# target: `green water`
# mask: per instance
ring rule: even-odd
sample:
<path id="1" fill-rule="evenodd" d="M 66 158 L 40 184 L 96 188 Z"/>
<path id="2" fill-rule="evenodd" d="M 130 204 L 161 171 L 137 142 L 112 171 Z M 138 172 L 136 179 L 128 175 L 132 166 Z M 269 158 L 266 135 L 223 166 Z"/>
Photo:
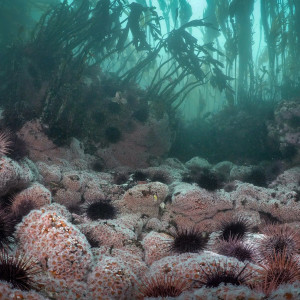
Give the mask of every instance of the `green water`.
<path id="1" fill-rule="evenodd" d="M 56 0 L 7 1 L 1 0 L 0 5 L 0 25 L 1 69 L 0 104 L 4 112 L 4 125 L 18 130 L 29 120 L 40 118 L 46 129 L 48 136 L 58 145 L 67 144 L 71 137 L 76 137 L 84 143 L 87 151 L 94 154 L 96 148 L 116 143 L 124 136 L 123 129 L 132 130 L 135 122 L 146 124 L 150 117 L 159 120 L 167 116 L 170 130 L 170 146 L 166 147 L 169 154 L 186 161 L 197 154 L 213 161 L 227 160 L 242 162 L 283 159 L 289 156 L 280 148 L 279 141 L 269 141 L 267 122 L 273 122 L 275 107 L 282 100 L 299 101 L 300 87 L 299 61 L 300 47 L 300 1 L 283 0 L 279 1 L 254 0 L 166 1 L 85 1 L 81 0 L 60 2 Z M 299 117 L 294 116 L 298 127 Z"/>

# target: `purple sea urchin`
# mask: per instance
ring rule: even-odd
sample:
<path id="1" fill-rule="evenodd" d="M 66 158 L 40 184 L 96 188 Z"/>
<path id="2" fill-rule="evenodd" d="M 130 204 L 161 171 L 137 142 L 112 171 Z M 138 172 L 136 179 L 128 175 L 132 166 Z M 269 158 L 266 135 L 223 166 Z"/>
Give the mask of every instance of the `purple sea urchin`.
<path id="1" fill-rule="evenodd" d="M 157 170 L 159 171 L 155 171 L 150 177 L 151 181 L 153 182 L 157 181 L 165 184 L 169 184 L 171 181 L 171 179 L 168 173 L 162 170 Z"/>
<path id="2" fill-rule="evenodd" d="M 116 207 L 111 204 L 111 201 L 107 200 L 101 200 L 96 202 L 90 203 L 88 203 L 86 209 L 86 214 L 88 218 L 94 221 L 96 220 L 103 219 L 113 219 L 116 217 L 117 211 Z"/>
<path id="3" fill-rule="evenodd" d="M 136 170 L 133 174 L 133 179 L 136 181 L 146 181 L 148 177 L 146 173 L 144 171 L 140 170 Z"/>
<path id="4" fill-rule="evenodd" d="M 218 229 L 221 231 L 220 236 L 220 238 L 225 239 L 223 240 L 228 241 L 230 238 L 235 239 L 243 239 L 250 228 L 250 224 L 249 220 L 245 217 L 241 216 L 236 216 L 238 217 L 233 217 L 229 219 L 225 219 L 221 221 Z"/>
<path id="5" fill-rule="evenodd" d="M 114 174 L 114 183 L 118 185 L 120 185 L 124 184 L 128 181 L 129 177 L 127 173 L 125 172 L 118 172 Z"/>
<path id="6" fill-rule="evenodd" d="M 220 175 L 207 169 L 204 169 L 201 174 L 197 179 L 196 182 L 200 187 L 205 189 L 209 191 L 214 191 L 221 188 L 222 186 L 222 181 Z"/>
<path id="7" fill-rule="evenodd" d="M 238 262 L 236 265 L 231 265 L 226 262 L 222 267 L 221 262 L 215 262 L 211 265 L 208 265 L 208 270 L 204 270 L 203 266 L 201 269 L 203 273 L 203 278 L 198 281 L 203 285 L 208 288 L 213 288 L 217 287 L 221 284 L 225 285 L 230 284 L 238 286 L 240 285 L 247 284 L 249 279 L 252 275 L 252 272 L 248 271 L 247 268 L 248 264 L 246 264 L 241 268 Z"/>
<path id="8" fill-rule="evenodd" d="M 261 168 L 257 167 L 253 169 L 252 169 L 250 173 L 245 176 L 244 175 L 243 181 L 246 182 L 250 183 L 256 186 L 265 187 L 267 186 L 267 180 L 265 172 L 266 171 Z"/>
<path id="9" fill-rule="evenodd" d="M 222 255 L 230 257 L 234 257 L 239 260 L 243 262 L 247 260 L 248 261 L 253 261 L 255 257 L 256 252 L 254 247 L 241 241 L 239 238 L 229 238 L 228 240 L 220 239 L 219 238 L 214 246 L 214 250 L 218 253 Z"/>
<path id="10" fill-rule="evenodd" d="M 206 248 L 209 238 L 209 234 L 206 233 L 201 231 L 194 228 L 189 228 L 191 229 L 177 229 L 175 233 L 171 235 L 174 238 L 171 242 L 169 247 L 170 251 L 178 253 L 185 253 L 189 252 L 196 253 L 202 251 Z"/>
<path id="11" fill-rule="evenodd" d="M 183 182 L 194 183 L 192 182 L 197 183 L 200 187 L 205 189 L 209 191 L 214 191 L 221 188 L 223 184 L 222 183 L 223 179 L 221 175 L 216 172 L 212 171 L 208 169 L 195 167 L 191 169 L 189 173 L 183 175 Z"/>
<path id="12" fill-rule="evenodd" d="M 32 210 L 36 209 L 36 207 L 32 199 L 28 193 L 25 193 L 23 198 L 22 201 L 17 201 L 16 203 L 15 198 L 16 196 L 13 197 L 11 201 L 11 211 L 14 217 L 15 217 L 15 220 L 18 224 L 22 219 L 23 217 L 29 214 Z"/>
<path id="13" fill-rule="evenodd" d="M 0 280 L 8 282 L 12 284 L 14 288 L 22 290 L 29 290 L 34 288 L 35 284 L 32 276 L 40 272 L 40 269 L 35 262 L 28 258 L 22 255 L 18 254 L 15 256 L 10 256 L 6 253 L 2 251 L 0 254 Z"/>

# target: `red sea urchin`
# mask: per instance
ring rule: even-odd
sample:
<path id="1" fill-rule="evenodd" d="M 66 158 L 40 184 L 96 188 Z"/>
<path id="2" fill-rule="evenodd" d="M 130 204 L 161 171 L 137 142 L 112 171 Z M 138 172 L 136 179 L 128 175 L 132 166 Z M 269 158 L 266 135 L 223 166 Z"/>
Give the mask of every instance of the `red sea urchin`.
<path id="1" fill-rule="evenodd" d="M 23 139 L 19 138 L 17 134 L 12 132 L 10 133 L 9 134 L 10 143 L 9 146 L 9 154 L 8 152 L 7 156 L 13 159 L 14 160 L 19 161 L 23 159 L 27 156 L 28 156 L 29 152 L 27 148 L 27 146 Z"/>
<path id="2" fill-rule="evenodd" d="M 262 291 L 268 296 L 272 291 L 277 289 L 279 285 L 283 284 L 292 283 L 296 281 L 300 281 L 300 266 L 297 260 L 293 257 L 288 256 L 284 249 L 283 252 L 279 253 L 274 252 L 272 256 L 270 256 L 265 259 L 263 264 L 260 264 L 261 269 L 260 274 L 256 279 L 256 283 L 254 286 L 256 289 Z"/>
<path id="3" fill-rule="evenodd" d="M 13 222 L 12 217 L 3 210 L 0 210 L 0 251 L 9 249 L 10 248 L 9 246 L 10 244 L 13 240 L 14 224 L 14 220 Z"/>
<path id="4" fill-rule="evenodd" d="M 271 256 L 275 253 L 283 253 L 283 250 L 287 256 L 290 257 L 300 252 L 300 234 L 293 229 L 289 225 L 283 224 L 285 225 L 269 225 L 264 228 L 262 232 L 265 236 L 260 240 L 259 245 L 259 251 L 263 259 Z"/>
<path id="5" fill-rule="evenodd" d="M 187 280 L 181 278 L 163 274 L 159 274 L 148 278 L 144 278 L 141 284 L 138 284 L 138 290 L 139 288 L 141 298 L 144 299 L 144 297 L 160 298 L 161 299 L 164 297 L 176 297 L 180 295 L 184 291 L 189 288 L 190 284 Z"/>
<path id="6" fill-rule="evenodd" d="M 3 131 L 1 132 L 0 133 L 0 157 L 6 155 L 10 150 L 11 143 L 10 136 L 10 132 L 8 131 Z"/>
<path id="7" fill-rule="evenodd" d="M 0 254 L 0 280 L 5 281 L 11 283 L 13 287 L 18 289 L 27 291 L 35 287 L 35 283 L 33 279 L 33 276 L 41 271 L 37 264 L 30 259 L 24 256 L 19 254 L 19 253 L 14 256 L 10 256 L 6 253 L 2 251 Z"/>
<path id="8" fill-rule="evenodd" d="M 209 234 L 206 233 L 201 231 L 194 228 L 190 228 L 188 229 L 176 229 L 176 232 L 173 234 L 171 234 L 174 239 L 170 242 L 169 250 L 176 253 L 188 253 L 186 252 L 196 253 L 202 251 L 206 248 L 209 238 Z"/>

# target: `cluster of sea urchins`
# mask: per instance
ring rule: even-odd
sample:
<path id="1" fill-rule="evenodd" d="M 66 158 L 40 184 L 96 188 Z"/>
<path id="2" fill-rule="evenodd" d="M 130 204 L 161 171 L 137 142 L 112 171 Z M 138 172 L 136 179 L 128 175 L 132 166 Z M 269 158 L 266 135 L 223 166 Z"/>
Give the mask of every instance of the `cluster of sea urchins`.
<path id="1" fill-rule="evenodd" d="M 268 296 L 273 291 L 277 289 L 281 284 L 292 283 L 300 279 L 300 267 L 295 257 L 300 251 L 300 234 L 288 225 L 272 224 L 264 227 L 260 232 L 264 235 L 256 244 L 250 243 L 247 237 L 251 229 L 251 223 L 247 217 L 238 216 L 220 221 L 216 236 L 210 244 L 210 234 L 200 230 L 196 227 L 188 228 L 178 228 L 170 234 L 171 238 L 167 244 L 167 250 L 170 254 L 199 253 L 207 249 L 228 257 L 233 257 L 241 262 L 234 265 L 230 264 L 226 261 L 216 260 L 210 265 L 204 266 L 199 266 L 199 271 L 202 275 L 196 281 L 198 287 L 214 288 L 222 284 L 241 285 L 245 285 L 263 292 Z M 23 213 L 15 215 L 10 212 L 9 207 L 0 209 L 0 280 L 8 282 L 15 288 L 23 290 L 28 290 L 36 288 L 34 277 L 40 270 L 37 263 L 21 254 L 16 252 L 12 252 L 10 247 L 13 242 L 14 225 L 25 215 L 30 211 L 30 207 Z M 141 297 L 176 297 L 189 288 L 193 283 L 182 278 L 166 274 L 162 274 L 143 279 L 138 285 Z M 85 216 L 92 221 L 117 218 L 118 210 L 110 201 L 101 199 L 100 200 L 86 203 L 84 209 Z M 8 133 L 1 133 L 0 138 L 0 156 L 8 154 L 11 144 Z M 250 262 L 257 264 L 261 267 L 258 275 L 254 275 L 247 267 Z M 86 235 L 92 246 L 99 247 L 100 243 L 92 236 Z M 158 172 L 151 180 L 163 181 L 166 175 Z M 136 172 L 134 176 L 136 180 L 145 180 L 146 176 L 140 172 Z M 204 172 L 201 178 L 215 179 Z"/>
<path id="2" fill-rule="evenodd" d="M 0 281 L 7 282 L 14 288 L 26 291 L 37 287 L 33 276 L 40 272 L 40 268 L 36 262 L 19 252 L 12 251 L 11 246 L 14 241 L 13 235 L 14 233 L 16 223 L 19 221 L 15 214 L 10 211 L 11 200 L 6 203 L 6 199 L 11 197 L 2 196 L 0 200 L 1 201 L 0 214 Z M 3 131 L 0 135 L 0 157 L 7 155 L 11 156 L 14 159 L 22 159 L 26 152 L 25 149 L 20 149 L 24 146 L 17 137 L 15 137 L 8 131 Z"/>
<path id="3" fill-rule="evenodd" d="M 244 285 L 268 295 L 282 284 L 292 283 L 300 279 L 300 266 L 294 256 L 300 252 L 300 234 L 286 224 L 272 224 L 265 226 L 261 232 L 264 236 L 255 244 L 251 243 L 246 239 L 251 230 L 251 222 L 245 217 L 241 216 L 238 216 L 220 221 L 217 238 L 209 245 L 210 235 L 194 227 L 190 228 L 178 228 L 171 234 L 171 238 L 167 244 L 167 248 L 170 253 L 199 253 L 205 250 L 212 250 L 224 256 L 237 258 L 241 262 L 233 265 L 226 261 L 216 260 L 205 268 L 199 265 L 199 270 L 202 275 L 195 281 L 198 287 L 212 288 L 217 287 L 221 284 L 225 285 L 229 284 L 237 286 Z M 182 281 L 183 278 L 179 278 L 170 276 L 157 276 L 157 275 L 144 280 L 140 287 L 141 294 L 145 297 L 173 297 L 177 296 L 192 286 L 190 281 Z M 250 262 L 257 264 L 261 267 L 259 273 L 255 274 L 247 269 Z"/>

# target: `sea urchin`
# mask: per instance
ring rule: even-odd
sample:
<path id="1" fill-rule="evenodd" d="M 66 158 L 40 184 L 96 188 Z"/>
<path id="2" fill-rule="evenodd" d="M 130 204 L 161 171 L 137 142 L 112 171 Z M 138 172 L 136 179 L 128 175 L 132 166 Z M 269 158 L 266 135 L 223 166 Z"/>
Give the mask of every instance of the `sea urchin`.
<path id="1" fill-rule="evenodd" d="M 169 249 L 170 251 L 178 253 L 188 253 L 186 252 L 196 253 L 204 250 L 205 249 L 209 239 L 209 234 L 206 233 L 201 231 L 194 228 L 189 228 L 191 229 L 176 229 L 176 231 L 172 236 L 174 239 L 171 241 Z"/>
<path id="2" fill-rule="evenodd" d="M 14 222 L 12 219 L 12 217 L 3 210 L 0 210 L 0 251 L 9 249 L 9 246 L 10 244 L 13 240 L 12 236 L 14 231 Z"/>
<path id="3" fill-rule="evenodd" d="M 89 203 L 88 204 L 86 208 L 86 214 L 88 218 L 94 221 L 96 220 L 103 219 L 113 219 L 116 217 L 117 211 L 116 207 L 112 205 L 110 201 L 108 200 L 100 200 L 100 201 Z"/>
<path id="4" fill-rule="evenodd" d="M 190 283 L 187 281 L 178 277 L 171 277 L 173 276 L 162 274 L 164 275 L 160 275 L 152 276 L 149 278 L 145 278 L 139 286 L 140 293 L 143 298 L 146 297 L 160 298 L 161 299 L 164 297 L 177 297 L 185 290 L 190 286 Z"/>
<path id="5" fill-rule="evenodd" d="M 277 253 L 283 253 L 284 250 L 287 256 L 290 257 L 300 252 L 300 234 L 287 225 L 268 225 L 261 231 L 265 236 L 260 240 L 259 245 L 259 250 L 263 258 L 270 257 L 268 256 L 273 256 L 274 252 Z"/>
<path id="6" fill-rule="evenodd" d="M 221 232 L 219 237 L 227 241 L 231 238 L 242 239 L 243 239 L 250 228 L 250 223 L 248 219 L 242 216 L 236 216 L 238 217 L 233 217 L 227 220 L 227 219 L 222 220 L 219 226 L 219 229 Z"/>
<path id="7" fill-rule="evenodd" d="M 256 252 L 254 247 L 248 244 L 246 244 L 238 238 L 229 238 L 228 240 L 220 239 L 217 240 L 214 246 L 215 251 L 220 254 L 225 256 L 232 257 L 233 257 L 243 262 L 247 260 L 248 261 L 253 261 L 255 257 Z"/>
<path id="8" fill-rule="evenodd" d="M 282 253 L 273 253 L 273 255 L 266 258 L 263 264 L 260 264 L 261 269 L 260 274 L 257 279 L 257 283 L 255 286 L 255 288 L 264 292 L 268 296 L 273 290 L 277 289 L 279 285 L 292 283 L 300 280 L 300 267 L 298 261 L 293 257 L 288 257 L 284 249 Z"/>
<path id="9" fill-rule="evenodd" d="M 253 273 L 247 270 L 248 264 L 246 264 L 241 268 L 238 262 L 236 265 L 231 265 L 226 262 L 221 266 L 221 262 L 214 261 L 212 265 L 208 265 L 208 270 L 204 270 L 203 266 L 201 269 L 203 273 L 203 278 L 198 281 L 203 285 L 208 288 L 213 288 L 217 287 L 221 284 L 225 285 L 230 284 L 238 286 L 240 285 L 247 284 L 249 278 Z"/>
<path id="10" fill-rule="evenodd" d="M 0 157 L 6 155 L 10 150 L 11 144 L 11 139 L 10 137 L 11 135 L 9 131 L 4 131 L 0 132 Z"/>
<path id="11" fill-rule="evenodd" d="M 22 290 L 29 290 L 34 288 L 35 284 L 33 277 L 36 274 L 40 272 L 40 269 L 35 262 L 28 258 L 22 255 L 18 254 L 14 256 L 10 256 L 6 253 L 2 251 L 0 254 L 0 280 L 5 281 L 11 283 L 13 287 Z"/>

